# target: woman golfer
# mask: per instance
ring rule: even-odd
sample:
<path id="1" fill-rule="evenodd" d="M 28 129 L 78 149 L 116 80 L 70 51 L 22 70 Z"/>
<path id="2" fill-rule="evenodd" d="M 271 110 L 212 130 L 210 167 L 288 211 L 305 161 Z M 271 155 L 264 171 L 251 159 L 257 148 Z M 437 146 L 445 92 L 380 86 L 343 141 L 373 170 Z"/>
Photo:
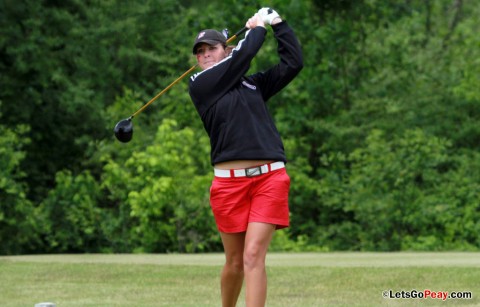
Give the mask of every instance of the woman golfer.
<path id="1" fill-rule="evenodd" d="M 221 293 L 223 306 L 235 306 L 244 280 L 246 284 L 246 305 L 250 307 L 255 306 L 264 306 L 266 301 L 267 283 L 265 264 L 266 255 L 274 230 L 289 227 L 288 195 L 290 184 L 290 179 L 285 170 L 286 158 L 283 143 L 266 105 L 267 100 L 285 87 L 299 72 L 303 66 L 302 54 L 298 40 L 287 23 L 281 19 L 277 12 L 268 8 L 263 8 L 246 22 L 247 34 L 233 50 L 226 46 L 226 38 L 219 32 L 211 29 L 200 31 L 194 42 L 193 51 L 202 71 L 192 76 L 189 85 L 189 93 L 210 138 L 211 148 L 211 161 L 214 166 L 214 177 L 210 191 L 210 202 L 217 226 L 220 233 L 226 257 L 226 262 L 221 274 Z M 265 71 L 245 76 L 252 60 L 262 46 L 267 33 L 265 24 L 271 25 L 278 44 L 279 63 Z"/>

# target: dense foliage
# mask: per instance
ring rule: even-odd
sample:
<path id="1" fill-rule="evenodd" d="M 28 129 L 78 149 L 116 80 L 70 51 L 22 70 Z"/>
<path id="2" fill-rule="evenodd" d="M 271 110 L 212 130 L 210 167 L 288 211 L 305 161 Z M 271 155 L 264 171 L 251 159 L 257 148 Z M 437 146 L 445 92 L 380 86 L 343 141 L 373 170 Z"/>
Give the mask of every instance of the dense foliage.
<path id="1" fill-rule="evenodd" d="M 128 145 L 115 141 L 112 131 L 116 121 L 126 118 L 195 63 L 190 51 L 194 35 L 202 28 L 230 29 L 231 34 L 243 26 L 247 18 L 260 8 L 255 1 L 154 1 L 8 0 L 0 2 L 0 254 L 63 252 L 204 252 L 222 249 L 209 206 L 209 186 L 212 178 L 208 138 L 188 95 L 186 78 L 134 119 L 134 138 Z M 285 142 L 292 185 L 290 201 L 292 227 L 275 235 L 273 250 L 478 250 L 480 246 L 480 141 L 480 65 L 480 2 L 469 0 L 273 0 L 263 4 L 274 7 L 296 31 L 304 52 L 305 69 L 287 88 L 268 102 Z M 278 61 L 270 29 L 266 43 L 252 64 L 251 71 L 261 70 Z"/>

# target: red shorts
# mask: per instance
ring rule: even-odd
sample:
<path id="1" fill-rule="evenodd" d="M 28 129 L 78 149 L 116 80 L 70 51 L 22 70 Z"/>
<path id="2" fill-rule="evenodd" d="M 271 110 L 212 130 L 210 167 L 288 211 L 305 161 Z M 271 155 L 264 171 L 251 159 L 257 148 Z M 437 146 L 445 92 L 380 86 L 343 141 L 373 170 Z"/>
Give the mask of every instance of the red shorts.
<path id="1" fill-rule="evenodd" d="M 276 225 L 277 230 L 289 226 L 289 217 L 288 196 L 290 185 L 290 179 L 284 167 L 258 176 L 250 177 L 234 177 L 230 178 L 214 177 L 210 191 L 210 202 L 217 226 L 219 232 L 232 233 L 245 232 L 249 222 L 261 222 Z"/>

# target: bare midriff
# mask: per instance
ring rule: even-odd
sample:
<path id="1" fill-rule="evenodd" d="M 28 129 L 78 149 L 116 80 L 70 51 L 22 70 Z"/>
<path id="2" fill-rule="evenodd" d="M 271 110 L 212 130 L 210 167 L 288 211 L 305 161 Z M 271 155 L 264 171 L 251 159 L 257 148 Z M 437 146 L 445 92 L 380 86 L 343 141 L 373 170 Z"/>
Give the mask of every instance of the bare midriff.
<path id="1" fill-rule="evenodd" d="M 215 164 L 215 168 L 220 169 L 240 169 L 254 167 L 274 162 L 273 160 L 235 160 L 233 161 L 227 161 Z"/>

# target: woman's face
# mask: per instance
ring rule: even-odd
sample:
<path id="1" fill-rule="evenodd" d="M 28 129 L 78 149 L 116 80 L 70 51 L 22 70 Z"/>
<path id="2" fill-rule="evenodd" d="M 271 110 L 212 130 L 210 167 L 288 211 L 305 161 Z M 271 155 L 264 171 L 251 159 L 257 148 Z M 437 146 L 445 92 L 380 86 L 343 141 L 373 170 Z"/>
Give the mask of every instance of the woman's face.
<path id="1" fill-rule="evenodd" d="M 210 45 L 205 43 L 201 43 L 196 50 L 196 55 L 197 61 L 201 69 L 204 70 L 212 66 L 222 60 L 227 56 L 225 49 L 221 43 L 214 45 Z"/>

